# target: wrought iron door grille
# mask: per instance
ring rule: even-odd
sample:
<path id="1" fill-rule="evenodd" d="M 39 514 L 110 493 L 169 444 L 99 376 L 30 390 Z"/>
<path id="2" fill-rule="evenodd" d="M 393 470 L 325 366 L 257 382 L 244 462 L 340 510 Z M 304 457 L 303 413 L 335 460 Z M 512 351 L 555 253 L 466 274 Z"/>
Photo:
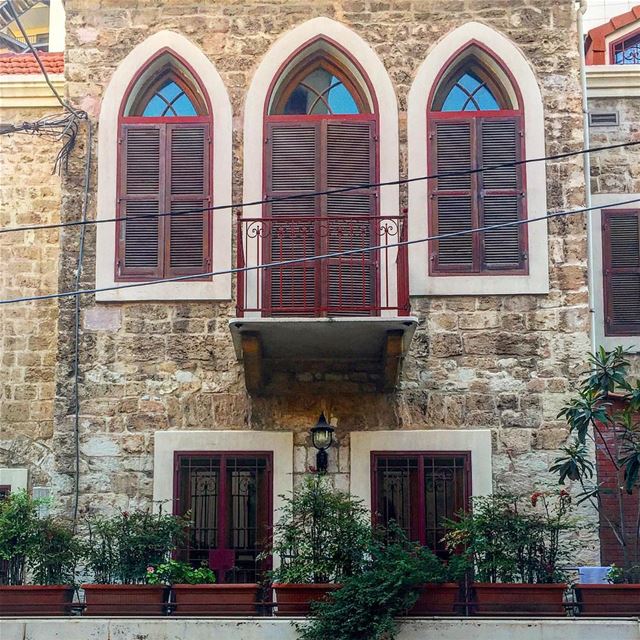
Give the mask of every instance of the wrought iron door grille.
<path id="1" fill-rule="evenodd" d="M 446 557 L 447 553 L 443 540 L 445 532 L 444 522 L 468 506 L 469 499 L 470 465 L 468 454 L 425 454 L 375 454 L 373 460 L 373 490 L 376 522 L 385 525 L 394 522 L 405 532 L 410 539 L 428 547 L 440 556 Z"/>

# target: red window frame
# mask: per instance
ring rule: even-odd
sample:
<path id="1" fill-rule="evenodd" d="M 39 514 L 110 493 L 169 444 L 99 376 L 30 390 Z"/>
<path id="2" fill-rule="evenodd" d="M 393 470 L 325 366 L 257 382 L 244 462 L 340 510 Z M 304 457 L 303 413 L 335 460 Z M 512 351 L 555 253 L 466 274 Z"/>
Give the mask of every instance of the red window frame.
<path id="1" fill-rule="evenodd" d="M 519 150 L 521 159 L 526 159 L 525 134 L 525 113 L 522 95 L 514 77 L 504 62 L 477 40 L 472 40 L 455 52 L 443 66 L 432 86 L 427 104 L 427 175 L 437 175 L 437 146 L 433 143 L 437 122 L 450 121 L 468 122 L 471 127 L 472 169 L 481 166 L 480 154 L 482 150 L 477 141 L 478 122 L 484 119 L 507 119 L 516 123 L 521 133 Z M 456 73 L 466 62 L 456 63 L 463 56 L 464 51 L 472 47 L 480 48 L 498 65 L 508 78 L 516 95 L 518 109 L 505 109 L 490 111 L 445 112 L 432 109 L 443 79 L 447 74 Z M 483 263 L 484 253 L 482 249 L 483 233 L 472 233 L 473 253 L 473 268 L 449 266 L 440 269 L 436 264 L 437 240 L 431 243 L 428 268 L 430 276 L 488 276 L 529 275 L 528 230 L 526 224 L 520 226 L 520 253 L 522 257 L 522 267 L 515 269 L 487 269 Z M 434 236 L 438 234 L 436 195 L 462 195 L 454 191 L 441 193 L 436 189 L 437 180 L 429 180 L 429 194 L 427 210 L 429 236 Z M 472 173 L 470 193 L 472 212 L 472 229 L 482 226 L 480 211 L 480 202 L 483 195 L 480 186 L 480 173 Z M 518 188 L 521 194 L 526 194 L 527 189 L 525 165 L 519 165 L 518 170 Z M 522 196 L 519 215 L 521 220 L 527 220 L 527 198 Z M 491 87 L 498 99 L 503 93 L 497 85 Z M 495 80 L 489 77 L 488 84 L 495 84 Z"/>
<path id="2" fill-rule="evenodd" d="M 127 127 L 135 126 L 154 125 L 161 127 L 161 153 L 168 148 L 162 141 L 172 126 L 202 124 L 208 126 L 207 155 L 205 165 L 205 183 L 207 187 L 202 199 L 206 207 L 210 207 L 213 200 L 213 111 L 209 96 L 191 65 L 183 58 L 167 47 L 159 51 L 143 65 L 129 83 L 120 106 L 118 118 L 118 140 L 116 170 L 116 217 L 114 282 L 133 282 L 158 279 L 166 276 L 169 248 L 169 228 L 171 216 L 160 217 L 159 265 L 160 274 L 125 275 L 121 273 L 119 266 L 123 261 L 124 242 L 121 241 L 123 208 L 122 180 L 124 160 L 124 132 Z M 199 105 L 206 109 L 207 115 L 195 116 L 170 116 L 160 117 L 128 116 L 124 114 L 132 92 L 149 65 L 167 53 L 185 67 L 197 83 L 205 104 L 195 94 L 188 80 L 183 78 L 177 69 L 173 70 L 174 75 L 181 79 L 180 84 L 195 107 Z M 204 255 L 205 271 L 209 270 L 212 263 L 212 211 L 205 211 L 204 216 Z M 168 153 L 160 162 L 160 181 L 163 197 L 160 198 L 160 213 L 169 212 L 168 204 L 170 198 L 165 165 L 169 163 Z M 142 97 L 147 98 L 168 73 L 164 68 L 142 91 Z M 210 281 L 213 277 L 195 275 L 183 281 Z"/>
<path id="3" fill-rule="evenodd" d="M 319 36 L 298 47 L 279 68 L 272 79 L 263 108 L 263 140 L 268 142 L 271 125 L 279 123 L 300 124 L 319 123 L 321 128 L 325 122 L 371 122 L 373 130 L 374 183 L 380 182 L 379 108 L 374 88 L 363 67 L 339 44 L 326 36 Z M 270 115 L 269 110 L 282 105 L 291 91 L 305 74 L 320 66 L 320 61 L 325 59 L 329 69 L 341 73 L 344 86 L 348 88 L 361 111 L 367 104 L 347 69 L 329 54 L 324 54 L 322 50 L 314 52 L 289 72 L 284 89 L 278 88 L 279 81 L 291 63 L 307 49 L 312 50 L 319 41 L 325 42 L 332 48 L 342 53 L 356 69 L 366 85 L 371 103 L 369 113 L 324 115 Z M 329 291 L 326 274 L 326 261 L 317 261 L 315 265 L 316 277 L 316 299 L 313 311 L 314 316 L 327 315 Z M 375 275 L 372 285 L 373 291 L 369 315 L 380 315 L 380 277 L 377 251 L 366 255 L 370 261 Z M 264 298 L 263 306 L 265 315 L 270 316 L 273 312 L 270 293 L 271 284 L 267 270 L 263 270 L 261 288 Z M 263 193 L 267 194 L 270 184 L 271 170 L 268 145 L 263 144 Z M 328 218 L 326 210 L 326 196 L 316 196 L 315 208 L 318 228 L 320 219 Z M 317 180 L 325 185 L 327 178 L 326 163 L 322 164 L 326 157 L 323 146 L 319 152 Z M 380 216 L 380 191 L 376 190 L 373 200 L 374 208 L 372 216 Z M 321 237 L 323 233 L 317 233 L 317 252 L 324 253 L 326 249 L 326 238 Z M 270 204 L 265 203 L 261 214 L 265 220 L 272 220 Z M 264 254 L 266 260 L 270 254 L 265 242 Z M 380 232 L 376 228 L 374 238 Z M 376 227 L 372 222 L 372 231 Z M 324 190 L 321 185 L 317 190 Z"/>
<path id="4" fill-rule="evenodd" d="M 178 451 L 174 452 L 173 511 L 174 515 L 184 515 L 188 509 L 181 509 L 181 461 L 189 458 L 219 460 L 218 472 L 219 478 L 218 496 L 215 519 L 217 523 L 217 542 L 227 539 L 231 529 L 229 513 L 232 497 L 228 493 L 227 466 L 231 459 L 261 459 L 264 463 L 264 481 L 267 485 L 261 489 L 265 492 L 262 510 L 266 517 L 264 523 L 257 523 L 256 527 L 265 529 L 266 536 L 262 545 L 256 540 L 256 544 L 264 550 L 269 548 L 273 522 L 273 452 L 269 451 Z M 232 575 L 228 575 L 237 561 L 233 547 L 222 546 L 209 547 L 209 566 L 216 571 L 218 583 L 235 582 Z M 261 576 L 273 566 L 270 558 L 256 562 L 254 570 Z M 177 556 L 184 561 L 190 561 L 189 546 L 178 550 Z"/>
<path id="5" fill-rule="evenodd" d="M 605 317 L 605 336 L 635 336 L 640 335 L 640 327 L 624 322 L 616 322 L 614 317 L 613 298 L 611 291 L 611 277 L 614 271 L 618 273 L 636 273 L 640 275 L 640 266 L 635 268 L 629 267 L 612 267 L 612 252 L 610 230 L 610 218 L 623 216 L 634 217 L 638 220 L 639 236 L 640 234 L 640 209 L 602 209 L 602 256 L 603 290 Z"/>
<path id="6" fill-rule="evenodd" d="M 411 484 L 409 499 L 417 504 L 413 505 L 409 504 L 409 519 L 410 537 L 424 546 L 428 546 L 437 554 L 446 558 L 448 554 L 442 545 L 438 545 L 438 540 L 434 539 L 440 527 L 435 522 L 433 526 L 433 536 L 429 535 L 427 523 L 427 499 L 424 491 L 419 490 L 426 484 L 425 461 L 438 459 L 442 460 L 463 459 L 463 495 L 458 502 L 460 509 L 468 510 L 471 506 L 471 451 L 372 451 L 371 456 L 371 471 L 372 519 L 374 524 L 385 524 L 378 510 L 378 504 L 380 488 L 378 482 L 380 461 L 387 459 L 407 460 L 412 459 L 417 459 L 415 480 L 408 479 Z M 451 517 L 459 510 L 454 508 Z"/>

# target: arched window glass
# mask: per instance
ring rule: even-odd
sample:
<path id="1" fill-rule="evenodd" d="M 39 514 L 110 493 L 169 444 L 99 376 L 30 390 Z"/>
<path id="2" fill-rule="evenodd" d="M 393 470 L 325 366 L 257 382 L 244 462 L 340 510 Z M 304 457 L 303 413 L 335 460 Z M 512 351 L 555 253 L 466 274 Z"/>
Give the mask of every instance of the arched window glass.
<path id="1" fill-rule="evenodd" d="M 482 111 L 499 110 L 500 106 L 487 84 L 479 78 L 471 71 L 464 71 L 457 79 L 444 100 L 441 111 Z"/>
<path id="2" fill-rule="evenodd" d="M 307 75 L 291 92 L 284 106 L 283 111 L 285 115 L 322 115 L 355 114 L 360 112 L 355 100 L 340 78 L 324 68 L 319 67 Z"/>
<path id="3" fill-rule="evenodd" d="M 158 88 L 148 101 L 143 111 L 142 115 L 148 117 L 183 116 L 194 116 L 198 115 L 195 107 L 185 92 L 173 79 L 166 81 L 162 86 Z"/>

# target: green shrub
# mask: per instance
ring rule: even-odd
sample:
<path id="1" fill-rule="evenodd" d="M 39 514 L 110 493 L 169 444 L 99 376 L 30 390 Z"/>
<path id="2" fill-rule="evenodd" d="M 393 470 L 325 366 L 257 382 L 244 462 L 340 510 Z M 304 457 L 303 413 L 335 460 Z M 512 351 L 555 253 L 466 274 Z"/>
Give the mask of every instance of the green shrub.
<path id="1" fill-rule="evenodd" d="M 361 573 L 346 578 L 341 589 L 334 592 L 329 600 L 315 603 L 312 607 L 313 618 L 305 624 L 297 624 L 302 640 L 376 640 L 393 638 L 396 630 L 395 618 L 407 612 L 417 602 L 419 585 L 427 583 L 443 583 L 462 576 L 467 566 L 463 557 L 452 561 L 449 568 L 429 550 L 418 545 L 412 545 L 395 532 L 390 541 L 384 541 L 385 536 L 379 536 L 372 544 L 367 564 Z"/>
<path id="2" fill-rule="evenodd" d="M 359 500 L 354 499 L 347 493 L 334 489 L 327 477 L 319 475 L 309 475 L 294 495 L 285 498 L 281 517 L 274 529 L 274 542 L 270 553 L 280 556 L 281 566 L 272 572 L 272 581 L 284 583 L 315 583 L 342 582 L 345 578 L 361 571 L 371 540 L 370 514 Z"/>
<path id="3" fill-rule="evenodd" d="M 6 561 L 6 572 L 0 574 L 3 584 L 14 585 L 24 585 L 29 574 L 31 583 L 42 585 L 65 585 L 74 583 L 76 564 L 80 555 L 80 546 L 69 523 L 51 516 L 38 518 L 38 508 L 46 501 L 33 499 L 25 490 L 12 493 L 0 502 L 0 559 Z"/>
<path id="4" fill-rule="evenodd" d="M 37 509 L 40 503 L 29 496 L 26 491 L 18 491 L 11 494 L 0 502 L 0 558 L 6 562 L 6 573 L 0 574 L 3 584 L 14 585 L 20 585 L 25 584 L 27 564 L 28 559 L 32 553 L 37 542 L 39 527 Z"/>
<path id="5" fill-rule="evenodd" d="M 216 582 L 216 577 L 215 572 L 205 566 L 195 568 L 186 563 L 173 560 L 168 560 L 170 561 L 154 566 L 147 567 L 147 584 L 163 584 L 169 586 L 175 584 L 190 584 L 194 585 L 205 584 L 212 584 Z"/>
<path id="6" fill-rule="evenodd" d="M 143 510 L 129 512 L 124 511 L 113 517 L 95 517 L 88 522 L 88 541 L 85 545 L 85 554 L 88 568 L 93 572 L 95 581 L 104 584 L 128 584 L 145 583 L 147 579 L 147 568 L 167 561 L 171 553 L 183 538 L 188 521 L 181 517 L 162 513 L 153 513 Z"/>
<path id="7" fill-rule="evenodd" d="M 81 555 L 81 544 L 75 536 L 69 523 L 49 516 L 39 521 L 34 547 L 28 559 L 28 567 L 32 571 L 33 583 L 41 585 L 65 585 L 74 584 L 75 580 L 76 565 Z"/>
<path id="8" fill-rule="evenodd" d="M 458 514 L 458 519 L 447 523 L 448 532 L 445 539 L 450 550 L 462 550 L 473 565 L 476 582 L 556 583 L 566 580 L 562 566 L 570 563 L 572 549 L 564 534 L 575 530 L 576 522 L 570 516 L 571 500 L 567 491 L 551 496 L 540 492 L 536 492 L 528 498 L 503 493 L 485 497 L 474 498 L 472 511 Z"/>

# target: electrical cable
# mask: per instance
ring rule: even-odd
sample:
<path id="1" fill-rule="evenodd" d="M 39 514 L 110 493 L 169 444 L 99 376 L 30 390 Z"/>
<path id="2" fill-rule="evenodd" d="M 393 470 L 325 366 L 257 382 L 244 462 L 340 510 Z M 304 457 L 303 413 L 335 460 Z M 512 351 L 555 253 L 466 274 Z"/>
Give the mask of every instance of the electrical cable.
<path id="1" fill-rule="evenodd" d="M 23 231 L 47 230 L 77 226 L 90 225 L 125 221 L 130 219 L 138 221 L 147 218 L 175 217 L 186 216 L 205 212 L 249 207 L 289 200 L 337 194 L 357 190 L 404 184 L 447 177 L 455 177 L 469 175 L 536 162 L 543 162 L 614 149 L 636 146 L 640 145 L 640 140 L 619 143 L 598 147 L 584 148 L 573 151 L 541 157 L 525 159 L 513 162 L 496 164 L 467 170 L 444 172 L 436 174 L 375 183 L 368 183 L 315 192 L 307 192 L 252 201 L 185 210 L 178 212 L 170 212 L 152 213 L 91 220 L 80 220 L 40 225 L 30 225 L 18 227 L 0 228 L 0 234 Z"/>
<path id="2" fill-rule="evenodd" d="M 79 420 L 80 416 L 79 373 L 80 343 L 80 294 L 75 294 L 73 378 L 74 377 L 73 393 L 74 403 L 74 436 L 75 458 L 75 470 L 73 516 L 73 525 L 75 530 L 78 518 L 80 491 L 80 427 Z M 91 121 L 86 118 L 87 134 L 83 188 L 83 196 L 81 208 L 83 220 L 87 218 L 91 168 L 91 159 L 93 135 L 93 129 Z M 83 226 L 80 233 L 77 265 L 75 277 L 75 288 L 79 291 L 81 280 L 87 227 Z"/>
<path id="3" fill-rule="evenodd" d="M 57 293 L 0 300 L 0 305 L 60 298 L 138 287 L 149 286 L 157 284 L 240 273 L 263 269 L 272 268 L 322 260 L 356 254 L 382 250 L 441 240 L 476 233 L 484 232 L 527 224 L 598 210 L 617 207 L 629 204 L 640 203 L 640 197 L 628 200 L 565 211 L 553 212 L 548 212 L 544 215 L 527 219 L 492 225 L 411 240 L 407 240 L 389 244 L 358 248 L 325 254 L 243 267 L 239 267 L 218 271 L 213 271 L 140 282 L 136 282 L 104 287 L 62 292 Z M 380 219 L 385 220 L 382 215 Z"/>

